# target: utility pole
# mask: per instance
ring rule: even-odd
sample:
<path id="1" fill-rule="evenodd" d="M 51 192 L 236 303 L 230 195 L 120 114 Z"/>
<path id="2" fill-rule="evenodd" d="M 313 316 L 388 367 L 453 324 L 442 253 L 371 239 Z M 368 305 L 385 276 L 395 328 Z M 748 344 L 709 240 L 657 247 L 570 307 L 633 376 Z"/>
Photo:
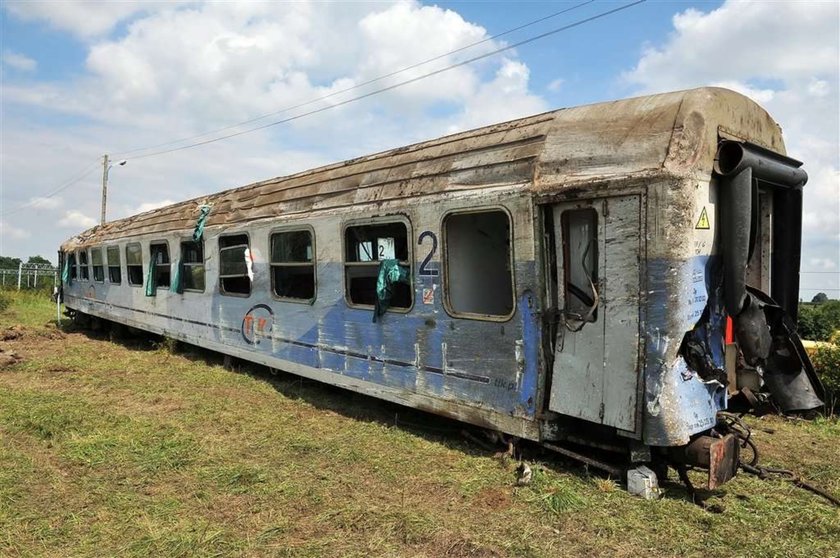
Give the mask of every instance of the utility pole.
<path id="1" fill-rule="evenodd" d="M 106 153 L 103 157 L 103 171 L 102 184 L 101 207 L 101 213 L 100 224 L 104 225 L 106 218 L 107 189 L 109 169 L 109 157 Z"/>

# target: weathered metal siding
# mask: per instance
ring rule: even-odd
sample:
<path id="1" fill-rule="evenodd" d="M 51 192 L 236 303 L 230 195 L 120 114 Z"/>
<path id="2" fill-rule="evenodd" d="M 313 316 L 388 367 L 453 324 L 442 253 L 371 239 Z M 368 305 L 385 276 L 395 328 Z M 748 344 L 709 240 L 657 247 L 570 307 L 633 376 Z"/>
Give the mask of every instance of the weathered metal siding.
<path id="1" fill-rule="evenodd" d="M 240 226 L 212 227 L 205 230 L 206 292 L 177 294 L 161 288 L 155 297 L 145 297 L 144 288 L 76 280 L 65 292 L 67 307 L 161 333 L 199 345 L 215 347 L 226 352 L 240 351 L 245 358 L 338 384 L 381 398 L 386 391 L 396 398 L 418 398 L 411 404 L 470 421 L 535 438 L 539 437 L 534 423 L 540 338 L 538 300 L 534 294 L 535 272 L 532 204 L 528 198 L 513 195 L 509 189 L 491 196 L 440 198 L 418 207 L 370 207 L 369 212 L 353 209 L 313 218 L 279 218 Z M 415 271 L 429 252 L 431 244 L 416 245 L 421 232 L 429 231 L 441 238 L 441 216 L 447 211 L 480 206 L 504 207 L 512 217 L 516 309 L 511 319 L 501 322 L 453 318 L 443 308 L 441 276 L 414 276 L 414 306 L 408 313 L 388 312 L 373 324 L 373 310 L 348 306 L 345 297 L 341 231 L 346 222 L 369 218 L 406 218 L 410 221 L 409 240 Z M 273 299 L 271 293 L 269 261 L 269 233 L 278 226 L 305 223 L 315 230 L 318 296 L 312 305 Z M 254 278 L 250 297 L 224 296 L 218 290 L 218 235 L 241 232 L 249 234 L 254 262 Z M 180 234 L 150 235 L 132 239 L 142 242 L 146 260 L 150 241 L 168 240 L 173 262 L 179 257 Z M 246 316 L 265 317 L 269 328 L 261 334 L 252 333 Z M 430 260 L 429 269 L 441 271 L 441 248 Z M 423 304 L 423 289 L 433 289 L 434 297 L 430 304 Z M 123 253 L 126 242 L 118 243 Z"/>
<path id="2" fill-rule="evenodd" d="M 564 309 L 563 268 L 567 262 L 563 261 L 561 214 L 566 211 L 587 208 L 597 211 L 598 223 L 596 239 L 598 259 L 596 284 L 598 305 L 594 320 L 577 329 L 577 324 L 567 327 L 561 323 L 558 331 L 551 389 L 550 410 L 633 433 L 637 432 L 637 397 L 642 378 L 640 372 L 640 277 L 644 242 L 641 216 L 643 196 L 626 195 L 573 204 L 553 205 L 560 289 L 557 306 Z"/>
<path id="3" fill-rule="evenodd" d="M 561 110 L 464 133 L 199 198 L 96 227 L 64 242 L 63 250 L 140 240 L 148 262 L 148 241 L 169 238 L 172 261 L 178 258 L 178 239 L 190 236 L 201 204 L 211 205 L 205 248 L 208 282 L 205 294 L 159 292 L 157 298 L 145 297 L 142 288 L 77 281 L 65 289 L 68 307 L 182 339 L 333 384 L 531 438 L 540 437 L 536 421 L 545 381 L 540 362 L 543 301 L 542 242 L 534 238 L 533 199 L 543 203 L 627 194 L 644 184 L 643 227 L 645 234 L 639 313 L 644 359 L 643 441 L 658 445 L 677 445 L 708 425 L 709 417 L 722 406 L 717 387 L 702 383 L 677 355 L 681 336 L 695 324 L 708 296 L 705 269 L 715 252 L 710 235 L 692 229 L 703 204 L 714 204 L 715 190 L 708 184 L 719 134 L 745 139 L 784 154 L 780 131 L 765 111 L 741 95 L 721 89 L 706 88 Z M 340 252 L 342 223 L 351 218 L 404 215 L 410 220 L 414 270 L 427 255 L 428 245 L 416 245 L 422 231 L 432 231 L 441 239 L 441 218 L 448 209 L 502 205 L 513 215 L 516 312 L 504 323 L 451 318 L 442 308 L 440 277 L 414 275 L 414 308 L 406 314 L 388 313 L 380 324 L 370 323 L 372 311 L 348 307 L 344 299 L 343 258 Z M 312 306 L 272 300 L 269 281 L 267 234 L 274 226 L 296 222 L 310 223 L 316 231 L 318 297 Z M 256 275 L 250 298 L 224 297 L 217 292 L 217 235 L 245 230 L 251 235 Z M 273 313 L 270 335 L 251 345 L 243 334 L 246 314 L 267 309 Z M 422 305 L 423 288 L 436 289 L 432 305 Z M 440 250 L 430 262 L 440 270 Z"/>

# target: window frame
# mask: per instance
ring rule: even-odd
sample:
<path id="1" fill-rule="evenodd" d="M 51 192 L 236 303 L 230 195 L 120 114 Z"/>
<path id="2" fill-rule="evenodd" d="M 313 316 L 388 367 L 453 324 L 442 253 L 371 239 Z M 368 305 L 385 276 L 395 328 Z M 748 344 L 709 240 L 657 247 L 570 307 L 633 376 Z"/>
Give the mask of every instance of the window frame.
<path id="1" fill-rule="evenodd" d="M 178 260 L 179 266 L 185 269 L 187 266 L 191 267 L 201 265 L 204 269 L 204 288 L 200 290 L 199 289 L 185 288 L 184 289 L 183 284 L 185 273 L 180 275 L 179 280 L 180 281 L 184 292 L 203 293 L 207 291 L 207 268 L 206 264 L 207 260 L 205 248 L 206 244 L 204 238 L 198 241 L 193 240 L 192 237 L 186 237 L 179 240 L 179 258 Z M 188 263 L 184 262 L 183 254 L 184 254 L 183 246 L 188 243 L 196 244 L 201 247 L 202 260 L 200 264 L 196 262 Z"/>
<path id="2" fill-rule="evenodd" d="M 65 252 L 65 257 L 68 261 L 67 264 L 69 268 L 70 274 L 69 280 L 78 280 L 78 262 L 77 251 L 73 250 Z M 68 260 L 72 256 L 72 262 Z"/>
<path id="3" fill-rule="evenodd" d="M 490 206 L 456 208 L 445 211 L 441 218 L 439 225 L 441 243 L 441 285 L 443 306 L 446 313 L 452 318 L 501 323 L 511 321 L 516 314 L 518 305 L 515 263 L 515 232 L 513 215 L 509 209 L 502 205 L 490 205 Z M 493 315 L 462 312 L 458 312 L 451 306 L 449 298 L 449 260 L 446 223 L 447 218 L 453 215 L 460 215 L 497 212 L 502 211 L 508 219 L 510 235 L 509 261 L 511 281 L 512 305 L 510 313 L 505 315 Z"/>
<path id="4" fill-rule="evenodd" d="M 347 253 L 347 229 L 352 227 L 385 225 L 393 223 L 400 223 L 406 227 L 407 253 L 410 282 L 411 303 L 408 308 L 389 306 L 386 311 L 404 314 L 411 313 L 416 303 L 416 279 L 414 273 L 414 238 L 411 220 L 407 215 L 399 214 L 380 217 L 348 220 L 342 223 L 341 232 L 341 247 L 342 279 L 345 303 L 350 308 L 368 310 L 373 310 L 376 306 L 351 302 L 346 271 L 348 266 L 354 267 L 359 266 L 371 266 L 371 262 L 350 262 L 346 261 Z M 375 265 L 379 265 L 377 260 Z"/>
<path id="5" fill-rule="evenodd" d="M 134 287 L 143 287 L 144 285 L 145 277 L 143 265 L 143 255 L 142 244 L 139 242 L 131 242 L 125 244 L 124 248 L 126 265 L 126 281 L 129 286 Z M 138 283 L 131 283 L 131 275 L 129 271 L 129 266 L 136 266 L 136 264 L 129 264 L 128 249 L 132 246 L 138 246 L 140 249 L 140 261 L 141 281 Z"/>
<path id="6" fill-rule="evenodd" d="M 239 232 L 233 232 L 224 234 L 217 237 L 217 252 L 219 256 L 219 262 L 217 275 L 218 281 L 218 290 L 221 295 L 243 298 L 250 298 L 254 290 L 254 281 L 249 278 L 246 273 L 245 277 L 249 279 L 249 290 L 248 294 L 231 292 L 226 292 L 223 287 L 223 277 L 221 273 L 222 261 L 221 254 L 223 250 L 238 247 L 239 245 L 222 248 L 221 243 L 223 238 L 239 236 L 245 236 L 247 239 L 247 248 L 250 252 L 252 244 L 250 234 L 244 230 Z M 239 276 L 225 276 L 228 277 L 241 277 Z M 205 278 L 205 286 L 206 284 L 206 276 Z"/>
<path id="7" fill-rule="evenodd" d="M 120 253 L 120 245 L 111 245 L 105 247 L 105 260 L 108 271 L 107 276 L 109 284 L 118 285 L 122 284 L 122 259 Z M 120 281 L 113 281 L 111 275 L 111 268 L 115 267 L 119 269 Z M 117 254 L 117 265 L 112 265 L 110 255 L 111 250 L 115 250 Z"/>
<path id="8" fill-rule="evenodd" d="M 98 246 L 99 247 L 93 247 L 89 249 L 90 254 L 91 274 L 92 281 L 96 283 L 105 283 L 105 261 L 103 256 L 102 247 Z M 102 272 L 102 279 L 98 280 L 96 277 L 96 267 L 100 267 Z M 100 265 L 98 266 L 95 263 L 94 253 L 98 252 L 99 254 Z"/>
<path id="9" fill-rule="evenodd" d="M 90 281 L 90 257 L 87 248 L 77 250 L 77 263 L 79 267 L 79 280 L 84 281 Z M 82 265 L 81 258 L 83 254 L 85 261 Z"/>
<path id="10" fill-rule="evenodd" d="M 558 284 L 558 290 L 562 293 L 563 307 L 561 311 L 567 315 L 572 313 L 569 308 L 570 292 L 569 286 L 571 269 L 569 265 L 570 255 L 568 251 L 569 246 L 568 221 L 568 214 L 573 213 L 594 213 L 594 243 L 596 251 L 594 259 L 595 277 L 588 277 L 600 291 L 601 259 L 601 239 L 602 214 L 594 204 L 588 204 L 562 209 L 560 220 L 562 262 L 563 266 L 562 273 L 558 273 L 558 279 L 562 278 L 562 283 Z M 582 323 L 598 323 L 600 313 L 597 306 L 592 318 Z"/>
<path id="11" fill-rule="evenodd" d="M 168 261 L 164 264 L 160 264 L 161 265 L 167 265 L 169 268 L 169 283 L 164 286 L 160 286 L 158 279 L 159 269 L 159 264 L 156 263 L 155 266 L 155 291 L 160 289 L 169 290 L 172 283 L 173 274 L 172 273 L 172 258 L 168 240 L 163 239 L 159 240 L 153 240 L 149 241 L 148 245 L 149 261 L 151 266 L 152 257 L 154 252 L 154 247 L 159 246 L 166 246 L 166 254 Z"/>
<path id="12" fill-rule="evenodd" d="M 270 278 L 270 295 L 274 300 L 299 304 L 311 305 L 318 299 L 317 248 L 315 231 L 312 225 L 306 224 L 294 225 L 290 224 L 273 228 L 269 230 L 268 239 L 268 259 Z M 313 281 L 313 297 L 308 299 L 284 297 L 277 296 L 274 287 L 274 266 L 300 267 L 312 265 Z M 309 232 L 311 237 L 312 257 L 311 263 L 294 262 L 292 263 L 279 263 L 275 264 L 272 259 L 272 238 L 275 234 L 290 233 L 299 231 L 305 231 Z"/>

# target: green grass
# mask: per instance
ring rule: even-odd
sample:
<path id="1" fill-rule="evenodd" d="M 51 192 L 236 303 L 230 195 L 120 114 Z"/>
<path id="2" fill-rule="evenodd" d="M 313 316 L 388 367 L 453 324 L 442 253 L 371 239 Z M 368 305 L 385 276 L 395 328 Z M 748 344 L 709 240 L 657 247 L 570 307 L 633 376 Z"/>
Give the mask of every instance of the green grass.
<path id="1" fill-rule="evenodd" d="M 141 340 L 113 341 L 107 336 L 57 329 L 48 296 L 0 292 L 0 334 L 12 326 L 17 333 L 1 343 L 0 348 L 20 354 L 24 360 L 0 369 L 0 556 L 451 556 L 763 556 L 838 556 L 840 514 L 820 499 L 785 482 L 740 476 L 710 496 L 718 514 L 691 504 L 678 484 L 666 484 L 666 497 L 653 503 L 630 496 L 612 481 L 561 461 L 534 455 L 532 484 L 514 487 L 516 463 L 502 462 L 459 436 L 460 425 L 287 375 L 272 376 L 260 368 L 225 371 L 218 356 L 191 348 Z M 822 487 L 840 494 L 840 424 L 837 420 L 791 421 L 770 417 L 750 420 L 766 464 L 793 468 Z"/>

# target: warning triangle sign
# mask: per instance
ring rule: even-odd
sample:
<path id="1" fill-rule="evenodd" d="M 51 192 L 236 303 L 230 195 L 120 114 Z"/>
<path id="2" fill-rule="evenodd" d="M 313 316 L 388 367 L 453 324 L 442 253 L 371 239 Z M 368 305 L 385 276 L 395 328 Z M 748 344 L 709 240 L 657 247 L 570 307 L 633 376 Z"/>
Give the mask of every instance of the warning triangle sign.
<path id="1" fill-rule="evenodd" d="M 695 227 L 695 229 L 710 229 L 710 223 L 709 221 L 706 207 L 704 206 L 702 210 L 699 218 Z"/>

